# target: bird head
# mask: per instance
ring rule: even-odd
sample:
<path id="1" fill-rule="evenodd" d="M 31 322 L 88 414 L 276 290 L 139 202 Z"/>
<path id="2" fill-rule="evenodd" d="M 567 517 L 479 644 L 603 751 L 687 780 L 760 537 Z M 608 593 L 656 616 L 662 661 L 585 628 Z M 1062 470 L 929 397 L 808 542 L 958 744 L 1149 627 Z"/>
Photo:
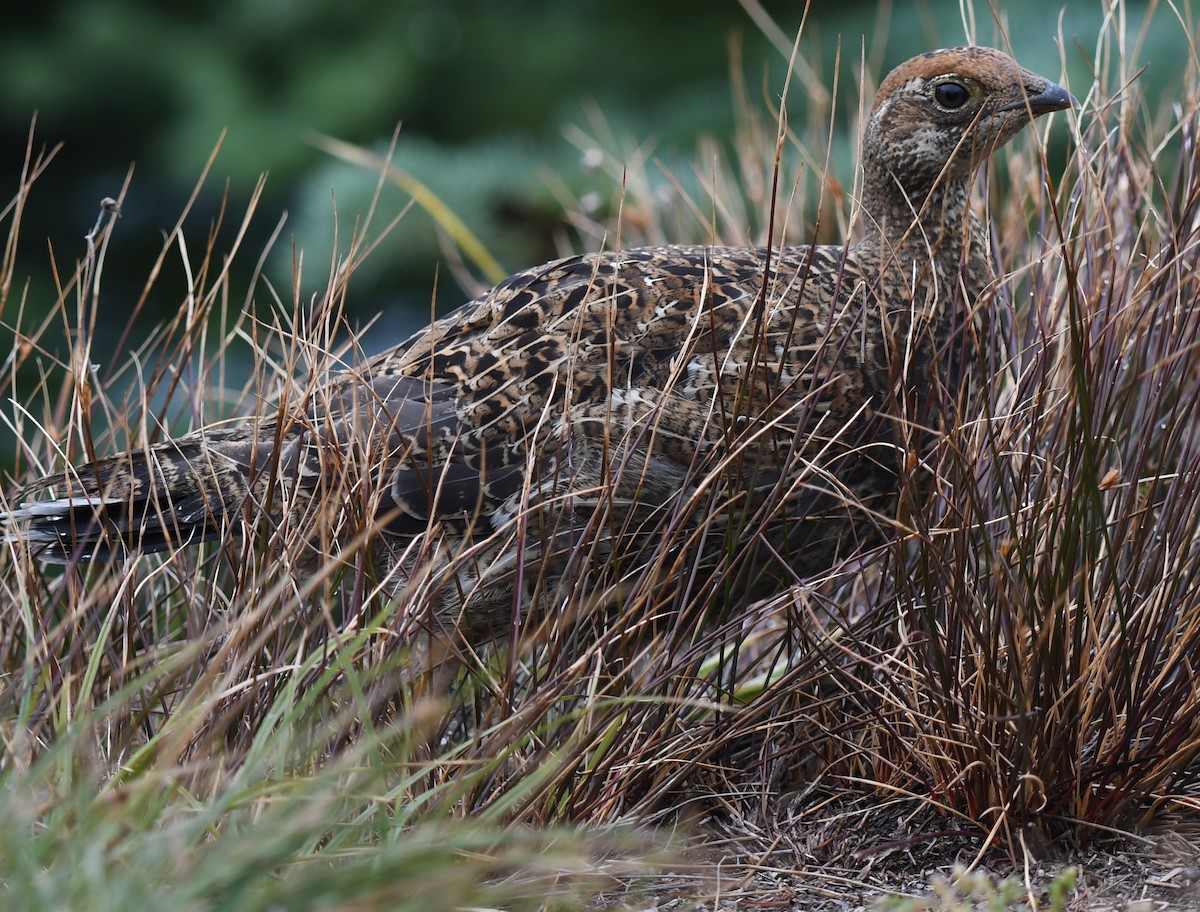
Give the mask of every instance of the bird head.
<path id="1" fill-rule="evenodd" d="M 984 160 L 1039 115 L 1079 106 L 1073 96 L 1059 85 L 1019 66 L 1010 56 L 990 48 L 958 47 L 927 52 L 900 65 L 888 75 L 879 88 L 864 136 L 864 158 L 881 164 L 911 197 L 921 197 L 939 180 L 961 180 L 968 177 Z"/>

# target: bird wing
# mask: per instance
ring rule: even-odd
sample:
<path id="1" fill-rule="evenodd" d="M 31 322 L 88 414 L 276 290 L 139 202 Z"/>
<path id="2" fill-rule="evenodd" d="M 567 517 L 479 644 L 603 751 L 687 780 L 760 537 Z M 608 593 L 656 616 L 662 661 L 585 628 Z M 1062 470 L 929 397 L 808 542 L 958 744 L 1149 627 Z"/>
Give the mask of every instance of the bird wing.
<path id="1" fill-rule="evenodd" d="M 312 417 L 316 428 L 282 461 L 313 480 L 329 474 L 329 460 L 318 452 L 331 444 L 339 454 L 365 445 L 364 465 L 387 470 L 381 509 L 393 513 L 389 529 L 414 534 L 433 522 L 472 522 L 482 515 L 497 528 L 533 497 L 573 493 L 585 504 L 603 486 L 605 498 L 652 507 L 677 492 L 716 442 L 752 432 L 744 454 L 751 463 L 764 448 L 772 451 L 774 464 L 751 466 L 760 481 L 778 477 L 779 448 L 788 448 L 800 419 L 828 405 L 833 393 L 796 366 L 790 392 L 768 391 L 793 414 L 766 418 L 777 425 L 754 437 L 752 421 L 736 421 L 738 387 L 753 356 L 783 377 L 784 343 L 796 339 L 789 324 L 764 333 L 772 352 L 751 356 L 755 309 L 766 274 L 765 250 L 670 246 L 570 257 L 516 274 L 406 342 L 339 376 Z M 807 267 L 813 248 L 801 248 L 782 259 L 777 296 Z M 839 294 L 830 286 L 815 297 Z"/>

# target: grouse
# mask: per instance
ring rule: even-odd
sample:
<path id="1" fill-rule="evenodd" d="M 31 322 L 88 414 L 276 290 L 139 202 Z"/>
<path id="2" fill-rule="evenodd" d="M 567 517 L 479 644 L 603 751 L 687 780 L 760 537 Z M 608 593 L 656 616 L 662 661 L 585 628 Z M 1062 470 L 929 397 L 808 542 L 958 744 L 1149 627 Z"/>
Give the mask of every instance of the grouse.
<path id="1" fill-rule="evenodd" d="M 100 560 L 255 533 L 304 546 L 284 549 L 302 573 L 316 562 L 365 551 L 398 596 L 418 585 L 437 585 L 436 612 L 478 641 L 490 637 L 539 593 L 544 609 L 599 562 L 623 561 L 629 574 L 668 536 L 707 552 L 715 573 L 729 556 L 729 537 L 706 535 L 718 518 L 764 544 L 786 570 L 803 577 L 877 538 L 895 507 L 899 468 L 920 446 L 915 430 L 936 433 L 933 390 L 965 388 L 979 369 L 976 345 L 993 274 L 986 234 L 970 205 L 970 188 L 980 164 L 1036 117 L 1078 105 L 1067 91 L 993 49 L 962 47 L 927 52 L 900 65 L 882 82 L 863 131 L 859 238 L 849 246 L 662 246 L 570 256 L 516 274 L 399 345 L 312 385 L 307 401 L 103 459 L 34 482 L 16 494 L 22 505 L 3 516 L 10 542 L 23 541 L 48 561 Z"/>

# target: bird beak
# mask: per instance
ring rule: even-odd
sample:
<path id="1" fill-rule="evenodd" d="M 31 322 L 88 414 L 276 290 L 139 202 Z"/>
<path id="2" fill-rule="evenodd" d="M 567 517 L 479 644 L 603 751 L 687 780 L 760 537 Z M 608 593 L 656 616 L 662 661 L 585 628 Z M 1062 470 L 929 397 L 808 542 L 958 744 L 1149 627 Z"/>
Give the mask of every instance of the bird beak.
<path id="1" fill-rule="evenodd" d="M 1063 87 L 1048 81 L 1042 91 L 1022 97 L 999 108 L 997 112 L 1003 112 L 1028 109 L 1034 117 L 1060 110 L 1079 107 L 1079 102 Z"/>

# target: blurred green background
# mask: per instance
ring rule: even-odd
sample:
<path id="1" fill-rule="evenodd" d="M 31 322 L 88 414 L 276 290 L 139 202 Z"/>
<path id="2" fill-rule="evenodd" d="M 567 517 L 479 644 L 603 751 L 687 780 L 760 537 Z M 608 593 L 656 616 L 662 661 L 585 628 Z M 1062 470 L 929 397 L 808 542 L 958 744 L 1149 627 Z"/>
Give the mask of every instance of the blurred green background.
<path id="1" fill-rule="evenodd" d="M 651 147 L 665 160 L 691 155 L 699 135 L 727 136 L 733 125 L 730 46 L 740 41 L 740 65 L 754 101 L 781 90 L 786 63 L 778 40 L 792 41 L 805 4 L 763 1 L 780 33 L 771 36 L 754 20 L 753 7 L 733 0 L 505 0 L 339 0 L 217 0 L 207 3 L 136 0 L 63 0 L 12 7 L 0 36 L 0 180 L 14 194 L 35 111 L 34 145 L 64 146 L 35 188 L 25 215 L 17 276 L 30 282 L 23 321 L 48 311 L 55 300 L 47 241 L 64 271 L 80 256 L 103 197 L 117 195 L 132 163 L 135 170 L 105 266 L 103 302 L 116 318 L 103 321 L 96 353 L 114 344 L 153 261 L 223 130 L 228 134 L 188 225 L 198 248 L 229 184 L 229 237 L 260 173 L 270 174 L 233 291 L 244 298 L 253 264 L 280 216 L 288 214 L 267 273 L 288 298 L 293 246 L 305 252 L 304 293 L 318 292 L 328 275 L 336 202 L 343 244 L 374 188 L 375 176 L 333 159 L 310 141 L 315 132 L 382 151 L 397 124 L 403 123 L 396 160 L 449 204 L 509 272 L 555 256 L 555 240 L 570 236 L 556 182 L 576 198 L 592 191 L 608 202 L 616 198 L 613 178 L 590 168 L 563 129 L 589 123 L 589 111 L 599 111 L 614 136 Z M 835 48 L 842 42 L 843 128 L 858 100 L 852 72 L 862 52 L 885 69 L 922 50 L 964 41 L 959 0 L 889 4 L 844 0 L 813 3 L 803 41 L 806 61 L 832 86 Z M 443 313 L 466 298 L 446 273 L 441 244 L 427 214 L 413 210 L 353 279 L 351 303 L 356 320 L 386 314 L 372 332 L 371 348 L 394 342 L 426 322 L 438 268 L 438 309 Z M 1054 76 L 1059 72 L 1057 34 L 1091 52 L 1106 5 L 1100 2 L 1047 3 L 1018 0 L 997 4 L 1013 47 L 1023 64 Z M 1147 59 L 1168 61 L 1148 78 L 1167 78 L 1186 47 L 1174 18 L 1159 11 Z M 172 257 L 143 318 L 159 321 L 182 301 L 183 279 Z M 980 43 L 999 43 L 994 9 L 979 1 L 973 7 Z M 1080 51 L 1068 45 L 1076 94 L 1086 92 L 1087 65 Z M 408 198 L 394 186 L 387 191 L 381 226 Z M 787 103 L 802 124 L 803 92 L 793 92 Z M 1130 2 L 1126 7 L 1135 19 L 1147 4 Z M 11 305 L 2 320 L 11 327 L 16 315 Z"/>

